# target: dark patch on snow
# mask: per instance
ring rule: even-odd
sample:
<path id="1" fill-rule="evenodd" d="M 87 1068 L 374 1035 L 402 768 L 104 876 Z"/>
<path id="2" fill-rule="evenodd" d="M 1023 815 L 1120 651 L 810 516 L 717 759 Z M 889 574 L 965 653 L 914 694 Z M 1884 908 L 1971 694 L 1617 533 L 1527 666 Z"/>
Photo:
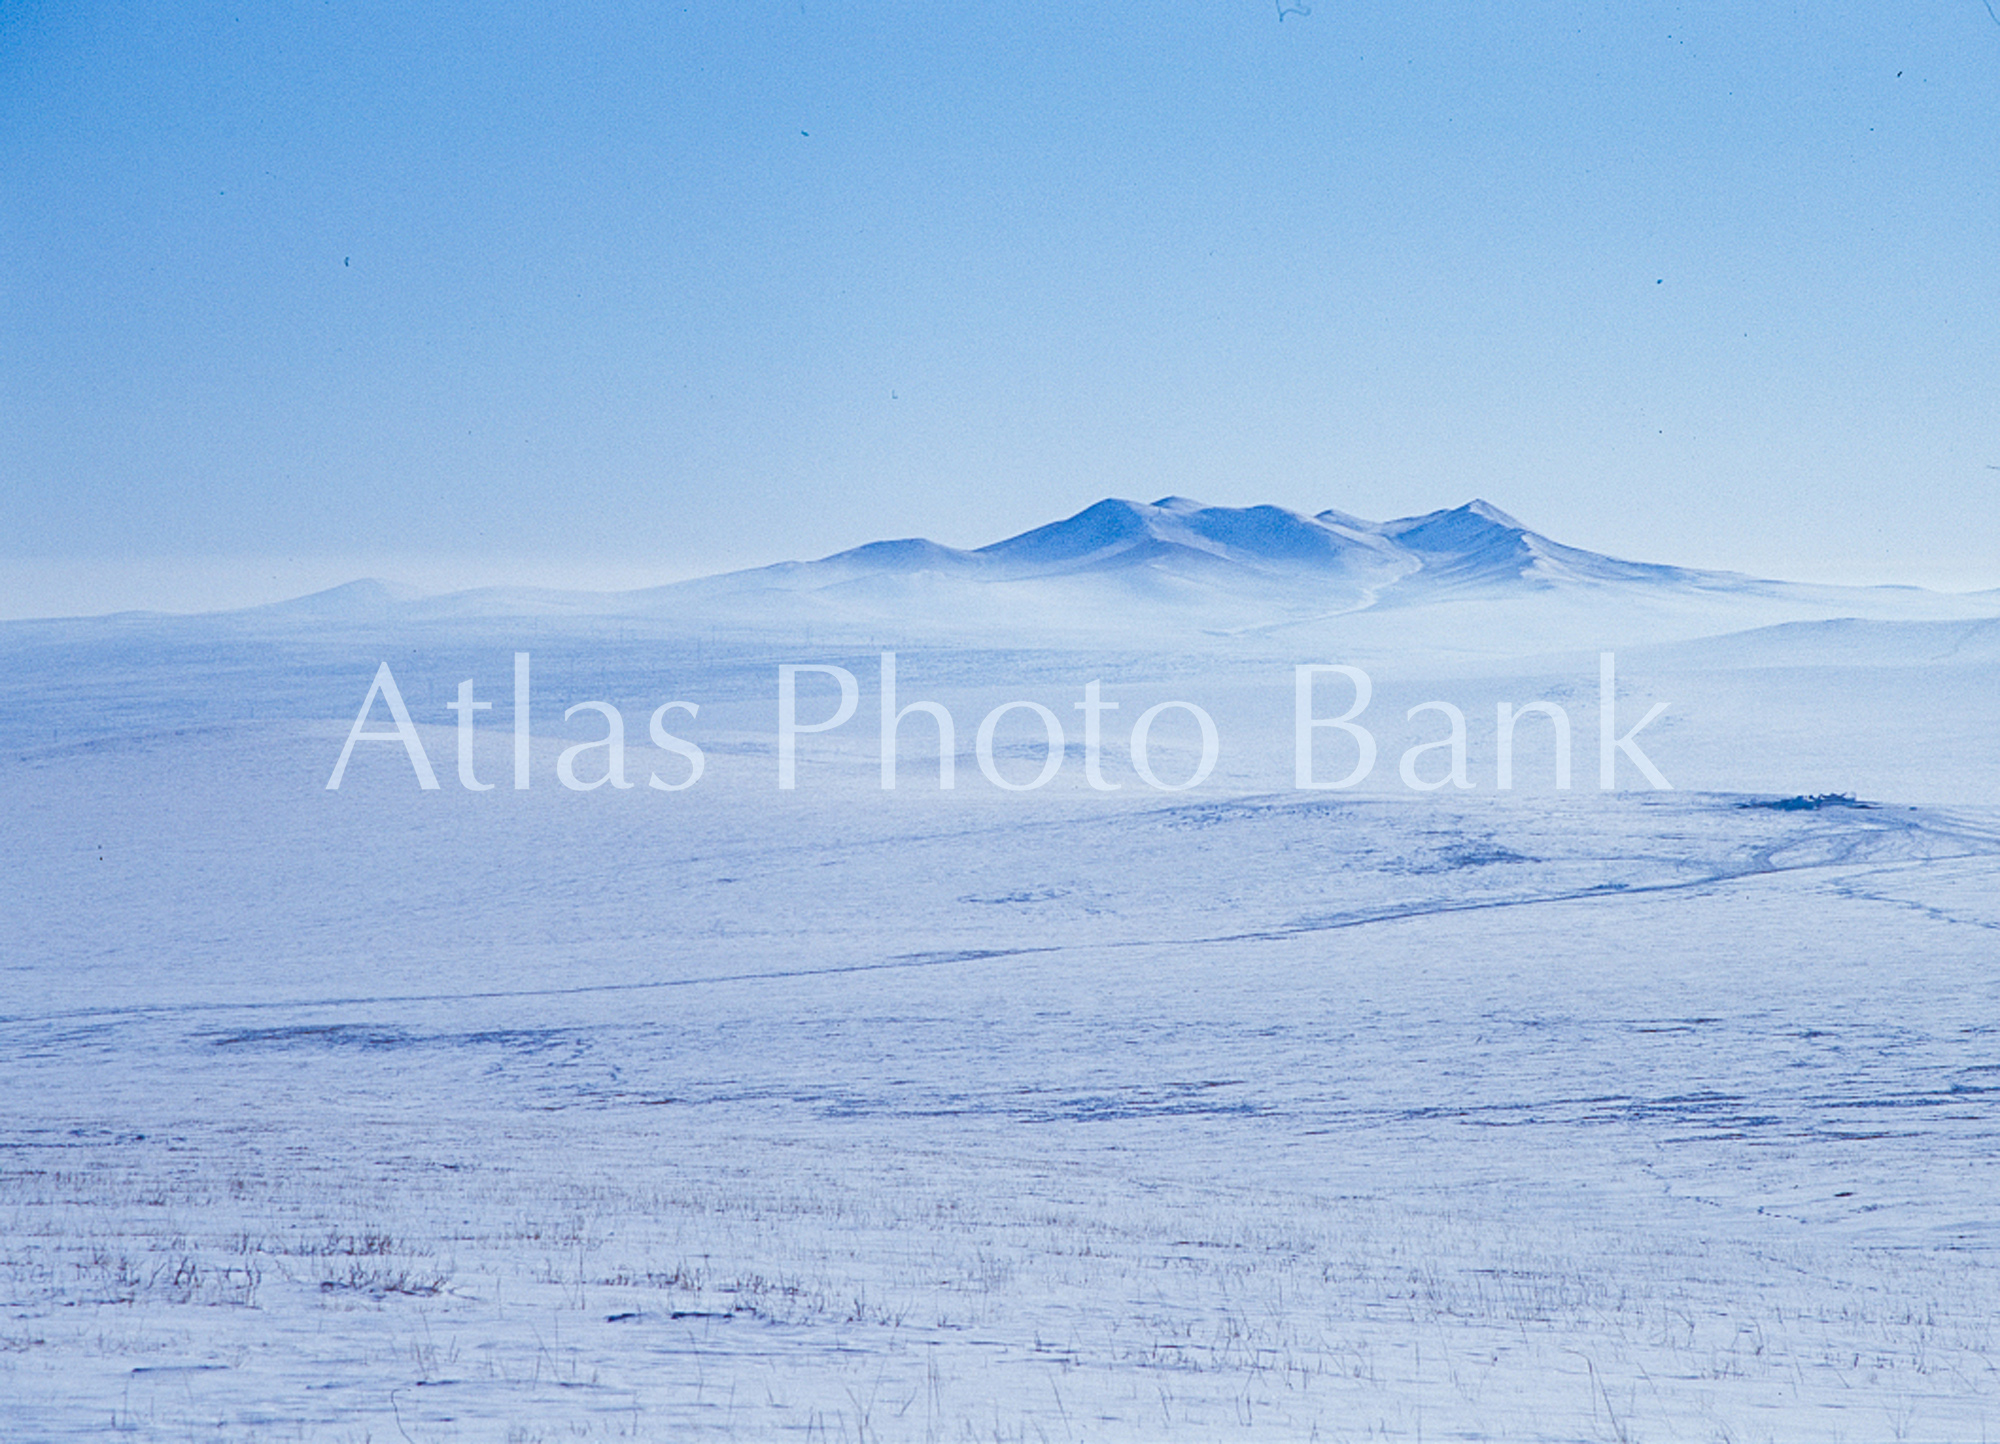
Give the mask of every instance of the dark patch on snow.
<path id="1" fill-rule="evenodd" d="M 1004 904 L 1024 904 L 1056 900 L 1068 895 L 1068 889 L 1050 887 L 1020 890 L 998 895 L 964 895 L 958 899 L 961 903 L 997 905 Z"/>
<path id="2" fill-rule="evenodd" d="M 1857 800 L 1853 794 L 1841 793 L 1798 795 L 1781 799 L 1737 803 L 1738 808 L 1783 811 L 1814 811 L 1831 808 L 1874 809 L 1878 804 Z"/>

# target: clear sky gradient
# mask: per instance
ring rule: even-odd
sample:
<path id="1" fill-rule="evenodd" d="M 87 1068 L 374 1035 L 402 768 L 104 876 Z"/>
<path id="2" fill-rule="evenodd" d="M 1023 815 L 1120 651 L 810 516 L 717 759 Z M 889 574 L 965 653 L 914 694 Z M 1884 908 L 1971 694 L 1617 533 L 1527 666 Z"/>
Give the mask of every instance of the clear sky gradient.
<path id="1" fill-rule="evenodd" d="M 2000 28 L 1980 0 L 1895 5 L 1313 3 L 1281 20 L 1274 0 L 1172 6 L 751 3 L 698 6 L 11 2 L 0 6 L 0 559 L 20 597 L 96 578 L 106 605 L 203 599 L 200 576 L 269 577 L 269 596 L 369 565 L 424 581 L 660 580 L 912 534 L 975 546 L 1117 494 L 1403 515 L 1484 496 L 1561 540 L 1626 556 L 1810 579 L 2000 586 Z"/>

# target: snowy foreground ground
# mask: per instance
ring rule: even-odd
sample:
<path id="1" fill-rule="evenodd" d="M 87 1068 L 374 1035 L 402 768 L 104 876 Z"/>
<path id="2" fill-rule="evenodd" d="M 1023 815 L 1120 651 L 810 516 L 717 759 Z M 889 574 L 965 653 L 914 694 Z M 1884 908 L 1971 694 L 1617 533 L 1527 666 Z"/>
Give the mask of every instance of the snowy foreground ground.
<path id="1" fill-rule="evenodd" d="M 468 670 L 441 661 L 423 719 L 444 788 L 420 795 L 396 749 L 376 746 L 338 794 L 323 783 L 369 673 L 344 662 L 314 706 L 241 679 L 222 710 L 98 656 L 67 683 L 21 642 L 5 757 L 0 1015 L 0 1437 L 33 1439 L 1084 1439 L 1971 1440 L 2000 1435 L 2000 808 L 1950 803 L 1950 758 L 1929 761 L 1937 786 L 1869 809 L 1769 810 L 1725 790 L 1600 793 L 1582 709 L 1577 791 L 1302 794 L 1239 770 L 1190 795 L 1059 787 L 1012 796 L 965 775 L 942 797 L 915 752 L 897 794 L 880 793 L 867 743 L 813 753 L 798 793 L 778 794 L 753 728 L 758 679 L 694 790 L 564 793 L 539 751 L 534 791 L 454 792 L 447 685 Z M 481 769 L 506 781 L 505 680 L 485 662 L 498 720 Z M 1654 751 L 1700 777 L 1696 717 Z"/>

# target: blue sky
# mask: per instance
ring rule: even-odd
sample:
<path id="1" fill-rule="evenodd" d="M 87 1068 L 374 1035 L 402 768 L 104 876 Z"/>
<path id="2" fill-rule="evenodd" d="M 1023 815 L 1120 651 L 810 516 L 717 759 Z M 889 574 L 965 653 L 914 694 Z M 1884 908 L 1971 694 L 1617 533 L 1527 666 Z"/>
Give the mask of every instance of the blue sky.
<path id="1" fill-rule="evenodd" d="M 366 565 L 423 580 L 656 580 L 915 533 L 978 545 L 1116 493 L 1402 515 L 1484 496 L 1563 541 L 1640 558 L 1810 578 L 2000 586 L 2000 28 L 1979 0 L 1898 6 L 1319 4 L 1280 20 L 1273 0 L 1193 6 L 696 5 L 14 4 L 0 10 L 0 559 L 17 593 L 89 577 L 119 604 L 232 571 L 273 593 Z"/>

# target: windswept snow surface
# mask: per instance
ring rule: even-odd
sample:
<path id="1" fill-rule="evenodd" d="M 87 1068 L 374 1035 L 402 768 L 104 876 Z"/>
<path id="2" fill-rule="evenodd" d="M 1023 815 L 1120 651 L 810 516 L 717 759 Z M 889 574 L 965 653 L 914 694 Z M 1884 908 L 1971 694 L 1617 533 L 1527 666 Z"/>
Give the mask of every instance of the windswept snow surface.
<path id="1" fill-rule="evenodd" d="M 876 645 L 845 629 L 725 635 L 709 624 L 484 603 L 447 615 L 376 591 L 234 617 L 0 627 L 0 1434 L 9 1439 L 1039 1439 L 1968 1440 L 2000 1432 L 2000 770 L 1991 630 L 1976 619 L 1834 622 L 1798 609 L 1767 631 L 1619 651 L 1621 732 L 1657 700 L 1670 709 L 1640 740 L 1680 790 L 1597 790 L 1597 652 L 1627 643 L 1544 600 L 1532 635 L 1465 603 L 1402 608 L 1397 631 L 1220 637 L 1168 648 L 913 646 L 899 658 L 899 701 L 939 700 L 957 720 L 956 789 L 940 793 L 934 722 L 904 722 L 895 792 L 879 786 Z M 1292 788 L 1292 662 L 1363 661 L 1376 672 L 1377 771 L 1352 793 Z M 1138 713 L 1171 698 L 1211 710 L 1224 742 L 1214 776 L 1186 794 L 1147 789 L 1123 750 Z M 777 664 L 838 663 L 857 674 L 861 707 L 846 728 L 801 739 L 797 790 L 774 786 Z M 972 755 L 979 718 L 1018 697 L 1060 715 L 1072 750 L 1046 790 L 1001 791 Z M 361 743 L 340 791 L 324 785 L 378 662 L 392 664 L 442 786 L 421 792 L 400 746 Z M 1494 790 L 1494 706 L 1545 698 L 1571 711 L 1576 785 L 1553 789 L 1546 718 L 1523 723 L 1517 790 Z M 1429 699 L 1452 699 L 1470 719 L 1470 791 L 1411 792 L 1397 777 L 1403 747 L 1441 735 Z M 557 753 L 604 732 L 590 698 L 623 712 L 631 790 L 561 788 Z M 512 652 L 534 654 L 533 787 L 512 789 Z M 645 740 L 650 709 L 677 697 L 702 708 L 668 720 L 707 754 L 700 783 L 668 793 L 686 767 Z M 1105 684 L 1107 793 L 1083 779 L 1076 703 L 1092 678 Z M 478 690 L 477 794 L 458 786 L 451 701 L 466 676 Z M 1031 716 L 997 731 L 996 766 L 1018 782 L 1040 763 Z M 1199 737 L 1168 715 L 1154 733 L 1161 775 L 1187 776 Z M 1754 806 L 1849 791 L 1875 806 Z"/>

